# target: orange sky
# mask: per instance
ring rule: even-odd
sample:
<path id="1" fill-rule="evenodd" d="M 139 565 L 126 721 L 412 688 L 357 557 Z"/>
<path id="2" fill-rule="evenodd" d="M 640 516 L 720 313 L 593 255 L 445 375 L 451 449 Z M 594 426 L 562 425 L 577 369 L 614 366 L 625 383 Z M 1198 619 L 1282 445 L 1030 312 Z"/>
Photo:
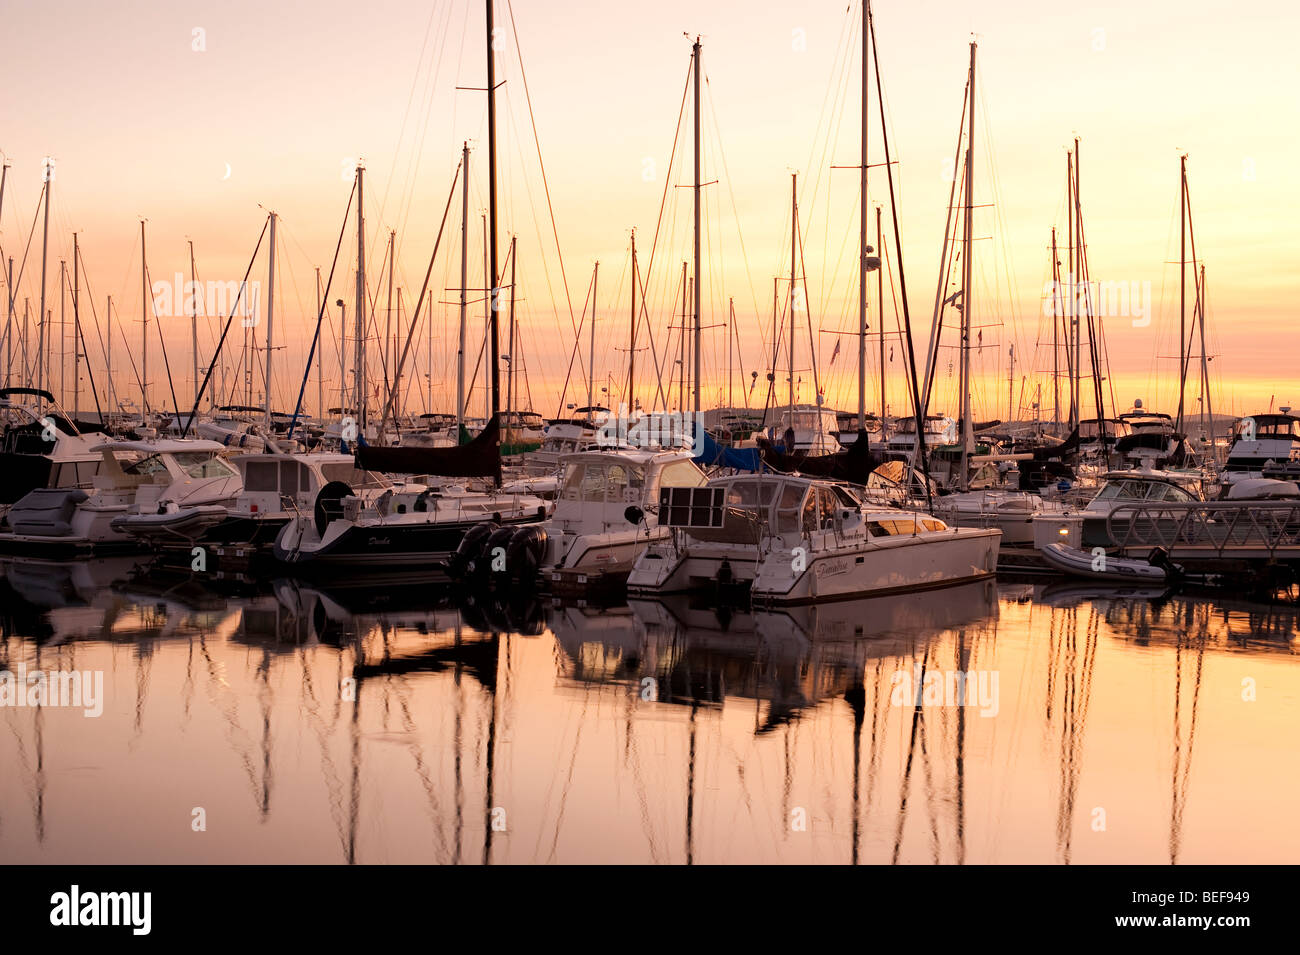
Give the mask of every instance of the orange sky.
<path id="1" fill-rule="evenodd" d="M 0 221 L 3 254 L 21 261 L 37 207 L 42 156 L 56 158 L 47 297 L 58 319 L 58 259 L 71 257 L 71 231 L 79 231 L 96 310 L 112 294 L 133 350 L 140 350 L 139 217 L 148 218 L 150 273 L 156 282 L 188 269 L 187 237 L 194 240 L 200 279 L 240 279 L 269 208 L 280 212 L 273 397 L 289 408 L 298 392 L 314 304 L 313 267 L 327 271 L 349 192 L 349 160 L 365 157 L 368 277 L 383 320 L 388 287 L 380 272 L 389 228 L 398 230 L 397 282 L 409 303 L 422 278 L 463 139 L 472 141 L 470 286 L 480 287 L 487 158 L 483 93 L 484 71 L 483 4 L 461 1 L 310 4 L 225 2 L 78 4 L 56 1 L 10 5 L 0 37 L 0 149 L 11 166 Z M 1093 279 L 1151 285 L 1155 320 L 1143 327 L 1119 317 L 1106 325 L 1116 401 L 1174 409 L 1178 268 L 1178 155 L 1186 151 L 1198 252 L 1207 267 L 1215 410 L 1259 411 L 1271 401 L 1300 404 L 1300 379 L 1293 366 L 1297 194 L 1286 173 L 1299 88 L 1290 43 L 1300 18 L 1284 4 L 1263 3 L 1229 16 L 1210 3 L 1089 4 L 1086 12 L 1019 1 L 990 5 L 876 2 L 874 10 L 898 185 L 909 298 L 918 333 L 928 333 L 970 37 L 979 36 L 975 314 L 986 346 L 976 358 L 976 417 L 1006 417 L 1008 344 L 1017 345 L 1016 393 L 1031 393 L 1051 359 L 1036 348 L 1051 226 L 1064 224 L 1065 147 L 1082 137 L 1084 213 Z M 667 166 L 694 34 L 704 37 L 706 215 L 703 324 L 721 324 L 734 297 L 744 374 L 767 363 L 773 276 L 789 270 L 789 173 L 798 170 L 809 296 L 829 404 L 857 406 L 853 338 L 832 365 L 833 332 L 857 327 L 853 271 L 857 199 L 857 161 L 857 6 L 758 2 L 623 4 L 519 1 L 499 4 L 501 261 L 512 230 L 519 234 L 518 310 L 533 407 L 555 414 L 593 264 L 599 260 L 596 384 L 626 376 L 628 232 L 634 228 L 645 270 L 664 188 L 690 184 L 690 163 Z M 648 290 L 656 343 L 662 352 L 690 239 L 690 190 L 671 188 Z M 434 307 L 433 406 L 452 409 L 455 308 Z M 451 301 L 459 284 L 459 195 L 434 270 L 435 301 Z M 705 403 L 726 401 L 727 336 L 722 327 L 705 331 Z M 188 319 L 162 318 L 177 394 L 190 394 Z M 522 52 L 567 278 L 565 295 L 517 55 Z M 16 296 L 38 310 L 40 225 Z M 352 300 L 353 224 L 330 298 Z M 811 399 L 807 328 L 800 328 L 796 360 L 803 399 Z M 325 358 L 326 402 L 337 403 L 337 331 Z M 152 337 L 151 400 L 164 401 L 168 384 Z M 586 331 L 568 400 L 585 403 Z M 139 396 L 115 339 L 118 391 Z M 935 402 L 956 411 L 944 357 Z M 868 364 L 869 409 L 879 405 L 874 344 Z M 893 412 L 903 384 L 896 360 L 888 382 Z M 471 310 L 470 343 L 482 340 L 482 305 Z M 871 202 L 888 200 L 883 176 L 873 169 Z M 653 399 L 643 351 L 637 397 Z M 422 337 L 416 371 L 425 390 L 428 347 Z M 873 106 L 872 162 L 883 155 Z M 210 356 L 213 334 L 203 320 L 200 351 Z M 102 372 L 102 349 L 92 337 L 92 367 Z M 252 274 L 266 280 L 265 251 Z"/>

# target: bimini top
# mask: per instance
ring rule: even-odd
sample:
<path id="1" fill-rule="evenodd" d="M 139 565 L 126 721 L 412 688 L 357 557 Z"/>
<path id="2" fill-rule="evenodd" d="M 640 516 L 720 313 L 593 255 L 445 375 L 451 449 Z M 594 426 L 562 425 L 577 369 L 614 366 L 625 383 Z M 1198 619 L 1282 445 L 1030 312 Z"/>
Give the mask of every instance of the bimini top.
<path id="1" fill-rule="evenodd" d="M 192 440 L 176 439 L 166 439 L 154 441 L 143 440 L 110 442 L 95 446 L 94 451 L 133 451 L 151 454 L 167 454 L 191 452 L 208 452 L 219 453 L 227 450 L 227 446 L 215 441 L 199 439 Z"/>

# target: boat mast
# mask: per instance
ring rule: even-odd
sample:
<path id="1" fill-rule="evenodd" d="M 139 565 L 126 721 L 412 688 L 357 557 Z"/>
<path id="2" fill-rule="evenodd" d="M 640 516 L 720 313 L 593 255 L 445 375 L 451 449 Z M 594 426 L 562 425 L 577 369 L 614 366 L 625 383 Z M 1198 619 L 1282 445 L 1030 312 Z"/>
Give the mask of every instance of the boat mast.
<path id="1" fill-rule="evenodd" d="M 73 233 L 73 408 L 72 406 L 73 418 L 77 417 L 77 402 L 81 397 L 81 339 L 81 269 L 78 265 L 78 257 L 82 252 L 77 240 L 77 233 Z"/>
<path id="2" fill-rule="evenodd" d="M 1176 431 L 1181 432 L 1183 427 L 1186 380 L 1186 363 L 1184 357 L 1184 350 L 1187 346 L 1186 326 L 1186 274 L 1187 270 L 1186 247 L 1186 215 L 1187 207 L 1186 192 L 1187 188 L 1186 165 L 1187 155 L 1180 155 L 1180 321 L 1179 348 L 1179 394 Z"/>
<path id="3" fill-rule="evenodd" d="M 66 260 L 60 259 L 60 295 L 59 352 L 60 360 L 58 398 L 66 406 L 67 399 L 66 382 L 66 295 L 67 284 Z M 52 391 L 54 380 L 52 372 L 50 380 Z M 51 359 L 54 350 L 51 346 Z"/>
<path id="4" fill-rule="evenodd" d="M 1051 231 L 1051 247 L 1053 280 L 1052 293 L 1053 353 L 1053 374 L 1054 404 L 1053 419 L 1055 432 L 1059 432 L 1060 418 L 1059 410 L 1060 400 L 1059 367 L 1059 325 L 1057 307 L 1060 284 L 1056 229 L 1054 226 Z"/>
<path id="5" fill-rule="evenodd" d="M 325 417 L 324 396 L 323 361 L 324 347 L 317 348 L 318 396 L 317 413 L 322 421 Z M 315 270 L 316 284 L 316 313 L 319 317 L 322 313 L 321 299 L 322 295 L 320 268 L 316 266 Z"/>
<path id="6" fill-rule="evenodd" d="M 365 324 L 365 293 L 364 204 L 363 200 L 364 166 L 358 162 L 356 170 L 357 196 L 357 263 L 355 297 L 354 385 L 353 402 L 358 434 L 363 434 L 366 426 L 366 387 Z"/>
<path id="7" fill-rule="evenodd" d="M 592 310 L 590 322 L 587 402 L 588 416 L 592 416 L 594 380 L 594 355 L 598 274 L 599 262 L 597 261 L 594 266 L 592 284 Z"/>
<path id="8" fill-rule="evenodd" d="M 962 447 L 959 474 L 959 489 L 965 492 L 969 487 L 969 459 L 974 447 L 974 433 L 972 417 L 970 370 L 970 336 L 972 325 L 972 286 L 973 282 L 972 261 L 973 190 L 974 178 L 973 173 L 975 134 L 975 71 L 977 44 L 973 40 L 970 45 L 969 111 L 965 179 L 965 197 L 963 243 L 963 285 L 961 319 L 961 343 L 962 347 L 960 380 L 961 390 Z"/>
<path id="9" fill-rule="evenodd" d="M 887 395 L 886 388 L 886 372 L 883 286 L 884 272 L 883 267 L 877 267 L 878 288 L 879 334 L 880 394 L 881 401 L 879 414 L 880 428 L 880 439 L 882 443 L 887 439 L 886 408 Z M 883 255 L 882 206 L 878 204 L 876 208 L 876 245 L 879 255 Z M 865 418 L 860 426 L 865 428 Z"/>
<path id="10" fill-rule="evenodd" d="M 486 0 L 486 28 L 489 163 L 489 213 L 490 219 L 489 236 L 490 298 L 491 305 L 489 326 L 491 382 L 489 425 L 498 412 L 500 403 L 499 386 L 499 364 L 497 262 L 497 216 L 496 150 L 495 55 L 494 47 L 495 37 L 493 11 L 493 0 Z M 498 470 L 494 483 L 499 487 L 500 475 Z"/>
<path id="11" fill-rule="evenodd" d="M 794 361 L 795 339 L 796 267 L 796 244 L 798 233 L 797 200 L 797 171 L 792 176 L 792 219 L 790 287 L 790 299 L 789 320 L 790 328 L 788 366 L 789 371 L 788 390 L 790 418 L 789 427 L 794 428 L 795 390 L 795 366 Z M 793 453 L 793 447 L 785 449 L 787 454 Z"/>
<path id="12" fill-rule="evenodd" d="M 12 379 L 12 363 L 14 348 L 13 344 L 14 306 L 13 273 L 13 257 L 9 256 L 8 261 L 7 280 L 6 284 L 7 292 L 7 314 L 5 340 L 6 341 L 5 358 L 6 383 L 10 383 Z"/>
<path id="13" fill-rule="evenodd" d="M 1075 266 L 1074 189 L 1073 152 L 1067 150 L 1067 262 L 1068 308 L 1067 361 L 1070 378 L 1070 415 L 1069 422 L 1071 429 L 1081 425 L 1080 389 L 1078 336 L 1079 332 Z"/>
<path id="14" fill-rule="evenodd" d="M 1206 310 L 1206 290 L 1205 267 L 1203 263 L 1200 268 L 1200 287 L 1198 296 L 1199 328 L 1201 351 L 1201 372 L 1203 397 L 1202 408 L 1202 431 L 1209 439 L 1211 456 L 1216 463 L 1213 427 L 1213 415 L 1208 364 L 1209 359 L 1206 350 L 1205 322 Z"/>
<path id="15" fill-rule="evenodd" d="M 694 62 L 694 174 L 694 285 L 693 292 L 694 314 L 694 419 L 693 428 L 702 428 L 701 406 L 702 376 L 701 356 L 702 346 L 701 306 L 702 278 L 700 271 L 701 247 L 701 128 L 700 115 L 701 93 L 701 46 L 698 36 L 693 46 Z M 702 441 L 702 435 L 697 433 L 694 438 L 697 442 Z"/>
<path id="16" fill-rule="evenodd" d="M 517 237 L 512 234 L 509 254 L 511 265 L 510 298 L 509 305 L 507 370 L 506 407 L 506 412 L 516 412 L 514 400 L 514 380 L 515 376 L 514 367 L 516 359 L 515 288 L 517 269 L 516 257 L 517 249 Z"/>
<path id="17" fill-rule="evenodd" d="M 491 288 L 494 283 L 489 271 L 490 263 L 488 248 L 488 231 L 487 216 L 485 213 L 482 217 L 483 223 L 483 247 L 482 252 L 483 276 L 485 295 L 483 300 L 484 310 L 483 345 L 480 351 L 480 357 L 486 351 L 491 331 L 493 300 L 490 294 Z M 491 398 L 490 389 L 485 383 L 484 392 L 484 407 L 485 423 L 491 419 Z"/>
<path id="18" fill-rule="evenodd" d="M 734 375 L 733 370 L 733 340 L 735 321 L 734 298 L 729 297 L 728 312 L 728 332 L 727 336 L 728 342 L 727 381 L 727 397 L 728 411 L 730 412 L 734 409 L 732 388 Z"/>
<path id="19" fill-rule="evenodd" d="M 107 298 L 106 311 L 106 340 L 105 349 L 106 371 L 106 403 L 108 407 L 108 412 L 110 416 L 114 410 L 114 382 L 112 372 L 112 299 L 110 294 Z"/>
<path id="20" fill-rule="evenodd" d="M 46 335 L 46 283 L 48 240 L 49 205 L 53 179 L 51 161 L 47 158 L 44 165 L 43 239 L 42 244 L 40 311 L 38 318 L 39 324 L 39 341 L 37 353 L 37 386 L 39 390 L 44 387 L 44 358 Z"/>
<path id="21" fill-rule="evenodd" d="M 392 338 L 395 249 L 395 230 L 390 229 L 390 238 L 388 254 L 388 272 L 387 295 L 384 342 L 381 352 L 384 371 L 386 376 L 390 373 L 390 342 Z M 391 386 L 391 392 L 394 397 L 397 393 L 397 384 L 394 380 Z M 391 357 L 391 364 L 395 364 L 396 356 L 394 353 Z"/>
<path id="22" fill-rule="evenodd" d="M 634 228 L 631 235 L 631 265 L 632 281 L 630 323 L 628 386 L 628 395 L 627 402 L 629 415 L 635 410 L 635 398 L 634 394 L 635 378 L 636 324 L 636 300 L 638 279 L 635 234 Z"/>
<path id="23" fill-rule="evenodd" d="M 465 357 L 467 326 L 467 273 L 469 178 L 469 152 L 467 140 L 463 144 L 462 218 L 461 275 L 457 369 L 456 443 L 459 443 L 461 432 L 464 426 L 465 410 Z M 432 376 L 432 367 L 430 367 L 430 381 Z M 432 406 L 428 410 L 432 412 Z"/>
<path id="24" fill-rule="evenodd" d="M 682 308 L 680 325 L 679 348 L 679 385 L 678 408 L 679 412 L 684 414 L 686 406 L 686 385 L 685 387 L 687 352 L 686 348 L 687 320 L 687 312 L 689 293 L 689 287 L 687 273 L 688 264 L 684 261 L 682 265 Z"/>
<path id="25" fill-rule="evenodd" d="M 141 276 L 142 282 L 142 351 L 141 374 L 142 403 L 141 410 L 142 415 L 148 411 L 148 400 L 147 396 L 148 380 L 147 374 L 148 346 L 147 326 L 148 322 L 148 287 L 147 280 L 145 220 L 141 218 L 142 264 Z"/>
<path id="26" fill-rule="evenodd" d="M 265 392 L 264 399 L 265 423 L 270 430 L 272 417 L 271 396 L 273 341 L 273 313 L 275 270 L 277 212 L 271 211 L 270 216 L 270 223 L 268 271 L 268 289 L 266 311 L 267 315 L 265 372 L 264 383 Z"/>
<path id="27" fill-rule="evenodd" d="M 866 377 L 867 293 L 866 289 L 867 269 L 868 155 L 869 59 L 870 39 L 869 21 L 871 8 L 870 0 L 865 0 L 862 13 L 861 123 L 860 134 L 860 221 L 859 298 L 858 399 L 858 429 L 863 432 L 866 427 Z M 883 393 L 884 369 L 882 361 L 881 374 Z M 882 393 L 881 419 L 884 415 L 883 397 Z M 883 349 L 883 325 L 881 326 L 881 340 Z M 880 306 L 883 315 L 883 299 Z"/>
<path id="28" fill-rule="evenodd" d="M 201 396 L 198 391 L 203 379 L 203 372 L 199 364 L 197 332 L 197 304 L 198 288 L 196 276 L 194 249 L 192 240 L 187 240 L 190 254 L 191 274 L 190 292 L 191 296 L 192 365 L 195 375 L 195 404 L 199 403 Z"/>

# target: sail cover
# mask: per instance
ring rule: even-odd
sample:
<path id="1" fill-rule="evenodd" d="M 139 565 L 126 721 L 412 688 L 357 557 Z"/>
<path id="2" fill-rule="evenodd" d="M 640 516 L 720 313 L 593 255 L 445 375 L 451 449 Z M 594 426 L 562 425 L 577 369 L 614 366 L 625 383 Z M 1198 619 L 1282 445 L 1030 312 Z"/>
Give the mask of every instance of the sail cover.
<path id="1" fill-rule="evenodd" d="M 495 418 L 474 438 L 467 444 L 450 448 L 400 447 L 381 447 L 358 445 L 355 452 L 356 466 L 361 469 L 394 474 L 424 474 L 454 477 L 489 477 L 500 480 L 501 462 L 499 447 L 499 421 Z"/>

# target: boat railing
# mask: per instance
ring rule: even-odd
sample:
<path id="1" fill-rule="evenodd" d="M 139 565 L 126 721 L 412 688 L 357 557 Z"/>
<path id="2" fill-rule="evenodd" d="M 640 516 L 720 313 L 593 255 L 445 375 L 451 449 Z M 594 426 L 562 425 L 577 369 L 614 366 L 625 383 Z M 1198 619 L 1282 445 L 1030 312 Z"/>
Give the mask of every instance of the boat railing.
<path id="1" fill-rule="evenodd" d="M 1272 558 L 1284 553 L 1293 557 L 1300 549 L 1300 501 L 1219 501 L 1215 502 L 1165 503 L 1141 502 L 1118 505 L 1106 518 L 1107 537 L 1123 550 L 1160 547 L 1171 552 L 1196 551 L 1221 557 L 1264 555 Z"/>

